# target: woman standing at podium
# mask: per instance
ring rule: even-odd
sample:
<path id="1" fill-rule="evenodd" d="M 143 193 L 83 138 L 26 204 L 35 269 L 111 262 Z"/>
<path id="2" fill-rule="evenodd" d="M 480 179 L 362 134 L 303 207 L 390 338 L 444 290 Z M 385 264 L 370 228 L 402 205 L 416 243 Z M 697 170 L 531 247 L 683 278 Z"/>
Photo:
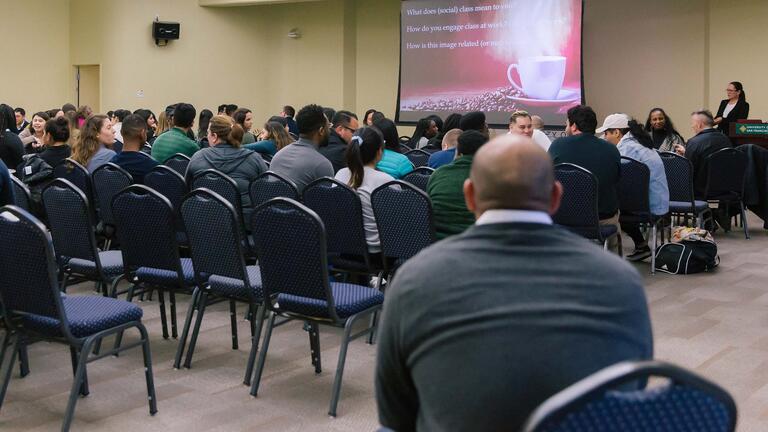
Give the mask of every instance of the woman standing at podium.
<path id="1" fill-rule="evenodd" d="M 745 93 L 741 82 L 735 81 L 728 84 L 726 91 L 728 99 L 722 100 L 720 104 L 714 120 L 718 130 L 727 135 L 729 134 L 729 127 L 730 123 L 742 119 L 747 119 L 749 114 L 749 105 L 746 101 Z"/>

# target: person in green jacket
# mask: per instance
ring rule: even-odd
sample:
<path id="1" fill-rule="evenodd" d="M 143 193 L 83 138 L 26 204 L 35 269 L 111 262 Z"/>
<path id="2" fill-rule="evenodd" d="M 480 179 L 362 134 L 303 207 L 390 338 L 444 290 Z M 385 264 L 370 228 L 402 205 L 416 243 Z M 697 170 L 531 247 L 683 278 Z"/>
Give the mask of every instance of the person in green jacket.
<path id="1" fill-rule="evenodd" d="M 173 121 L 174 127 L 165 133 L 157 137 L 152 146 L 151 157 L 161 164 L 170 157 L 177 153 L 180 153 L 190 157 L 196 153 L 200 148 L 196 142 L 187 136 L 194 123 L 196 112 L 195 108 L 191 105 L 186 103 L 181 103 L 175 106 L 173 113 Z"/>
<path id="2" fill-rule="evenodd" d="M 461 233 L 474 224 L 475 216 L 468 210 L 464 199 L 463 186 L 465 181 L 469 176 L 474 155 L 482 145 L 488 141 L 488 137 L 479 131 L 473 130 L 466 130 L 458 137 L 457 155 L 453 162 L 438 169 L 430 176 L 427 188 L 428 194 L 432 202 L 436 235 L 438 240 Z"/>

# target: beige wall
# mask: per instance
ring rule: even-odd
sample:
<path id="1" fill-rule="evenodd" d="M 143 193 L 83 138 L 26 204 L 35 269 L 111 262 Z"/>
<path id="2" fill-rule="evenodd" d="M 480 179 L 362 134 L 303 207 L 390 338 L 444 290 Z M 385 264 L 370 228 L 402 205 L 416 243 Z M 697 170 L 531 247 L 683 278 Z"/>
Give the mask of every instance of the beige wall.
<path id="1" fill-rule="evenodd" d="M 0 61 L 0 103 L 24 107 L 28 112 L 29 120 L 33 112 L 62 106 L 68 95 L 68 89 L 74 88 L 69 62 L 69 0 L 0 0 L 0 16 L 2 20 L 0 27 L 0 39 L 5 41 L 5 49 Z"/>
<path id="2" fill-rule="evenodd" d="M 392 116 L 396 105 L 399 55 L 399 0 L 334 0 L 233 7 L 202 7 L 192 0 L 30 0 L 23 2 L 0 0 L 1 11 L 10 11 L 9 25 L 0 31 L 24 34 L 23 47 L 44 46 L 47 57 L 24 60 L 30 66 L 18 69 L 17 59 L 1 58 L 0 65 L 10 78 L 0 82 L 2 101 L 36 110 L 74 98 L 73 69 L 74 64 L 100 64 L 102 109 L 147 107 L 157 111 L 172 102 L 188 101 L 200 108 L 230 102 L 253 109 L 258 120 L 278 112 L 285 102 L 298 106 L 311 102 L 354 109 L 359 113 L 372 106 Z M 688 113 L 704 105 L 715 110 L 728 80 L 743 81 L 752 107 L 752 117 L 768 119 L 768 88 L 761 76 L 768 67 L 768 57 L 759 54 L 768 41 L 763 22 L 768 10 L 768 2 L 760 0 L 649 0 L 640 3 L 633 0 L 589 0 L 584 17 L 584 62 L 586 98 L 601 116 L 623 110 L 643 121 L 652 105 L 665 107 L 684 135 L 689 136 Z M 161 20 L 181 22 L 181 40 L 157 48 L 150 36 L 151 22 L 157 14 Z M 286 37 L 291 28 L 300 28 L 300 40 Z M 216 3 L 255 3 L 250 0 L 210 0 Z M 44 33 L 30 31 L 29 21 L 37 23 Z"/>

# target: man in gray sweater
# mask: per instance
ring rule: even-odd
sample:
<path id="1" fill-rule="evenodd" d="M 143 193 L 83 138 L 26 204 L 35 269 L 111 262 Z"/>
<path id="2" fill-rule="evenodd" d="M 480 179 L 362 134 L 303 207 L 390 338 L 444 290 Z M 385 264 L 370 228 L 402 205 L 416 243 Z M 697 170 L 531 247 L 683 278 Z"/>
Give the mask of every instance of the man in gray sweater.
<path id="1" fill-rule="evenodd" d="M 470 177 L 463 186 L 467 205 L 477 218 L 476 225 L 458 235 L 427 248 L 402 266 L 387 291 L 380 331 L 376 375 L 376 391 L 380 424 L 399 432 L 418 430 L 483 431 L 518 430 L 529 414 L 544 400 L 573 383 L 601 369 L 621 361 L 652 358 L 652 336 L 647 304 L 640 276 L 629 264 L 578 236 L 552 225 L 550 215 L 557 211 L 563 187 L 554 180 L 552 163 L 546 152 L 525 136 L 504 136 L 485 145 L 475 156 Z"/>
<path id="2" fill-rule="evenodd" d="M 278 152 L 271 161 L 270 170 L 292 181 L 296 186 L 300 194 L 309 183 L 325 176 L 334 177 L 334 170 L 331 162 L 318 152 L 318 147 L 328 139 L 330 129 L 329 122 L 320 106 L 316 105 L 307 105 L 300 110 L 296 118 L 300 135 L 299 140 L 287 146 Z"/>

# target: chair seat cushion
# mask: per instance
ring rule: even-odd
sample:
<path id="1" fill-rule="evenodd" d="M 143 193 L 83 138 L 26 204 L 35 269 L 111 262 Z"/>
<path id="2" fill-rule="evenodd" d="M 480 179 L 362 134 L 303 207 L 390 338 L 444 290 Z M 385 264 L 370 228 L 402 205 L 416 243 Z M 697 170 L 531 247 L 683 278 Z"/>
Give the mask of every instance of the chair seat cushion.
<path id="1" fill-rule="evenodd" d="M 357 272 L 362 273 L 375 273 L 381 270 L 382 266 L 381 262 L 374 262 L 377 260 L 371 260 L 371 266 L 366 266 L 363 256 L 337 255 L 328 258 L 331 265 L 336 270 Z"/>
<path id="2" fill-rule="evenodd" d="M 565 226 L 566 229 L 581 236 L 592 240 L 605 239 L 612 236 L 618 232 L 618 229 L 616 225 L 599 225 L 599 233 L 596 228 L 586 227 L 575 227 Z"/>
<path id="3" fill-rule="evenodd" d="M 351 316 L 383 303 L 384 297 L 383 293 L 370 287 L 353 284 L 330 282 L 337 315 L 340 319 L 345 319 Z M 279 310 L 295 313 L 313 317 L 329 318 L 327 302 L 323 300 L 286 294 L 281 294 L 278 298 Z"/>
<path id="4" fill-rule="evenodd" d="M 691 211 L 691 203 L 683 201 L 670 201 L 669 206 L 670 212 L 677 213 L 685 213 Z M 698 213 L 708 208 L 708 204 L 706 201 L 696 200 L 695 203 L 695 208 Z"/>
<path id="5" fill-rule="evenodd" d="M 178 282 L 178 276 L 176 271 L 146 267 L 137 268 L 136 275 L 138 281 L 151 284 L 164 285 L 170 285 L 175 286 Z M 185 285 L 195 285 L 195 278 L 193 265 L 191 258 L 181 258 L 181 264 Z"/>
<path id="6" fill-rule="evenodd" d="M 107 278 L 111 279 L 120 275 L 123 273 L 123 266 L 122 255 L 120 251 L 103 251 L 99 253 L 99 258 L 101 262 L 103 272 Z M 71 258 L 68 262 L 69 268 L 75 273 L 94 277 L 98 276 L 95 262 L 89 260 L 77 258 Z"/>
<path id="7" fill-rule="evenodd" d="M 84 338 L 104 330 L 133 321 L 140 321 L 143 315 L 142 309 L 138 306 L 122 300 L 98 296 L 62 296 L 62 302 L 72 335 L 78 338 Z M 29 315 L 24 317 L 23 325 L 32 330 L 50 336 L 61 336 L 59 319 L 38 315 Z"/>
<path id="8" fill-rule="evenodd" d="M 249 294 L 243 281 L 237 279 L 215 275 L 211 275 L 208 279 L 208 284 L 211 290 L 215 293 L 223 296 L 240 298 L 245 299 L 249 298 Z M 259 300 L 263 298 L 261 286 L 261 275 L 259 266 L 247 266 L 248 277 L 252 288 L 252 295 Z"/>

